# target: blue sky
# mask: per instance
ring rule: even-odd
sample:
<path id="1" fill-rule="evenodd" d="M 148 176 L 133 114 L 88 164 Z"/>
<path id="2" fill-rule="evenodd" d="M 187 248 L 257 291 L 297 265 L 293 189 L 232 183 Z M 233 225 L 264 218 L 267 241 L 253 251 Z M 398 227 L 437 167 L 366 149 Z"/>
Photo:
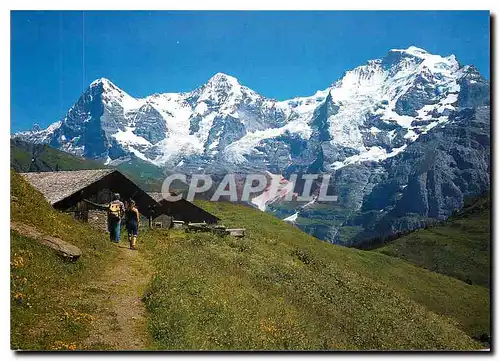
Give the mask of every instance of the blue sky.
<path id="1" fill-rule="evenodd" d="M 215 73 L 223 72 L 237 77 L 241 83 L 268 97 L 285 99 L 300 95 L 310 95 L 319 89 L 323 89 L 342 76 L 343 72 L 372 59 L 383 57 L 390 48 L 407 48 L 411 44 L 441 55 L 455 54 L 461 64 L 473 64 L 489 79 L 489 12 L 435 12 L 425 11 L 409 12 L 164 12 L 59 12 L 53 11 L 41 12 L 13 11 L 11 15 L 11 131 L 30 129 L 35 122 L 44 127 L 61 118 L 93 80 L 105 76 L 133 96 L 139 97 L 158 92 L 189 91 L 204 83 Z"/>

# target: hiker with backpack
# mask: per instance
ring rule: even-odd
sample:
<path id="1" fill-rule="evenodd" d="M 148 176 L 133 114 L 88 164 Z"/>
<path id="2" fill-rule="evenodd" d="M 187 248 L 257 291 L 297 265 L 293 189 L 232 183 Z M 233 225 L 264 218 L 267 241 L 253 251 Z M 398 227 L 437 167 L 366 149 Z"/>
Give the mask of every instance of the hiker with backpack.
<path id="1" fill-rule="evenodd" d="M 138 210 L 135 205 L 135 201 L 131 199 L 128 203 L 127 209 L 125 212 L 125 221 L 126 227 L 128 234 L 128 238 L 131 250 L 137 250 L 136 246 L 137 242 L 138 231 L 138 227 L 140 223 L 140 215 Z"/>
<path id="2" fill-rule="evenodd" d="M 120 199 L 120 193 L 113 193 L 113 200 L 109 203 L 103 204 L 99 204 L 86 199 L 82 200 L 98 209 L 107 211 L 107 220 L 108 230 L 110 234 L 110 240 L 115 243 L 119 243 L 120 239 L 120 234 L 121 220 L 125 212 L 125 207 L 123 203 Z"/>
<path id="3" fill-rule="evenodd" d="M 121 219 L 125 211 L 125 207 L 123 203 L 120 199 L 119 193 L 115 193 L 113 196 L 113 200 L 109 203 L 108 210 L 108 229 L 110 233 L 110 240 L 115 243 L 119 243 L 120 239 L 120 235 Z"/>

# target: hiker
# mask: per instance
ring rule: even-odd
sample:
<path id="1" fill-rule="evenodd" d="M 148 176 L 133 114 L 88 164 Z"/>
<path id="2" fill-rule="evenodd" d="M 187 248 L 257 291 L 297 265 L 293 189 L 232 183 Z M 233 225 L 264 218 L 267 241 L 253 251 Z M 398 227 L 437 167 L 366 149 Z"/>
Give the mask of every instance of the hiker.
<path id="1" fill-rule="evenodd" d="M 140 221 L 140 215 L 138 210 L 135 205 L 135 201 L 131 199 L 128 203 L 127 211 L 126 209 L 125 214 L 125 221 L 126 227 L 128 234 L 128 238 L 131 250 L 137 250 L 136 246 L 138 233 L 138 228 Z"/>
<path id="2" fill-rule="evenodd" d="M 119 243 L 120 239 L 120 233 L 121 219 L 125 211 L 125 207 L 123 203 L 120 199 L 120 193 L 113 193 L 113 199 L 110 203 L 104 204 L 99 204 L 83 198 L 83 201 L 90 204 L 98 209 L 107 211 L 107 218 L 108 230 L 110 234 L 110 240 L 115 243 Z"/>
<path id="3" fill-rule="evenodd" d="M 113 200 L 109 203 L 107 211 L 108 211 L 108 229 L 110 233 L 110 240 L 115 243 L 119 243 L 120 239 L 120 233 L 121 219 L 124 213 L 125 209 L 123 202 L 121 202 L 119 193 L 115 193 L 113 196 Z"/>

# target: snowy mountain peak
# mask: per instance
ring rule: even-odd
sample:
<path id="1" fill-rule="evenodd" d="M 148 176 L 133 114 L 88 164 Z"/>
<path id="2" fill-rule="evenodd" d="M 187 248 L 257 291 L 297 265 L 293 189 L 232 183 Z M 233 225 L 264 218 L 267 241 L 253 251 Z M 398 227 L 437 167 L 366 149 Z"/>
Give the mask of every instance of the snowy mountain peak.
<path id="1" fill-rule="evenodd" d="M 122 108 L 125 114 L 140 108 L 144 104 L 144 100 L 136 99 L 121 89 L 108 79 L 103 77 L 95 80 L 91 83 L 86 93 L 90 93 L 91 99 L 95 96 L 100 96 L 100 98 L 106 106 L 111 107 L 118 105 Z"/>
<path id="2" fill-rule="evenodd" d="M 116 89 L 116 85 L 113 84 L 109 79 L 102 77 L 93 81 L 90 85 L 90 87 L 94 87 L 96 86 L 103 85 L 103 87 L 108 87 L 112 88 L 115 87 Z"/>
<path id="3" fill-rule="evenodd" d="M 93 81 L 90 85 L 88 89 L 95 92 L 94 88 L 99 92 L 102 88 L 102 91 L 106 96 L 108 98 L 112 97 L 125 98 L 129 99 L 132 98 L 130 95 L 120 88 L 110 80 L 106 78 L 102 77 Z"/>
<path id="4" fill-rule="evenodd" d="M 390 52 L 399 52 L 404 53 L 418 57 L 424 57 L 429 54 L 427 51 L 421 48 L 419 48 L 415 46 L 411 46 L 406 49 L 391 49 Z"/>
<path id="5" fill-rule="evenodd" d="M 240 85 L 239 84 L 238 80 L 234 77 L 220 72 L 212 76 L 209 80 L 207 84 L 213 85 L 222 84 L 226 84 L 234 86 Z"/>
<path id="6" fill-rule="evenodd" d="M 207 83 L 198 88 L 191 93 L 195 97 L 197 97 L 198 102 L 205 101 L 219 105 L 226 104 L 229 102 L 234 103 L 238 99 L 242 99 L 242 90 L 243 88 L 236 78 L 223 73 L 217 73 L 209 79 Z"/>
<path id="7" fill-rule="evenodd" d="M 399 63 L 404 66 L 408 66 L 409 62 L 414 61 L 421 64 L 425 67 L 430 68 L 450 70 L 453 71 L 458 69 L 459 65 L 454 54 L 445 57 L 438 55 L 432 54 L 423 49 L 413 46 L 411 46 L 406 49 L 391 49 L 386 60 L 389 60 L 389 63 Z"/>

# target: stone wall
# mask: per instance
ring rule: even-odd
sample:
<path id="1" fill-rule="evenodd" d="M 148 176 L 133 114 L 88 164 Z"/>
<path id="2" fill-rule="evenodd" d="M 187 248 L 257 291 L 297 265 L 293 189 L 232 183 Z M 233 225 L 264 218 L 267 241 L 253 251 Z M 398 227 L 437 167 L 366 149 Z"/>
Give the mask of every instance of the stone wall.
<path id="1" fill-rule="evenodd" d="M 92 226 L 96 228 L 101 229 L 105 231 L 108 231 L 107 224 L 107 212 L 102 210 L 88 210 L 88 223 Z"/>

